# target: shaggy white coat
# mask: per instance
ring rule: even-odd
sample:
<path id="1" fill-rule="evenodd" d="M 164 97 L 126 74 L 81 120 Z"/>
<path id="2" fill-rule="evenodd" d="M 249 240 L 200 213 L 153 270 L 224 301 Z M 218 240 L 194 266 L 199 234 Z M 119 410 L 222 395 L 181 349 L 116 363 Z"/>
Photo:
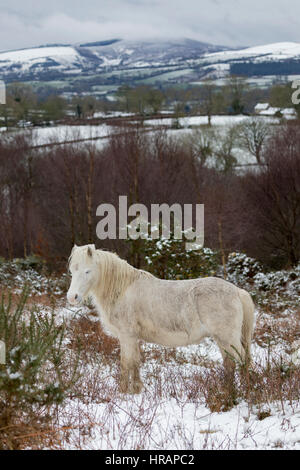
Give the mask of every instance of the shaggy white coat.
<path id="1" fill-rule="evenodd" d="M 214 277 L 201 278 L 190 280 L 161 280 L 145 271 L 136 269 L 113 253 L 95 249 L 95 245 L 87 245 L 79 247 L 74 246 L 69 261 L 69 267 L 72 279 L 67 296 L 71 304 L 80 303 L 84 298 L 91 296 L 105 328 L 120 340 L 121 354 L 121 391 L 139 392 L 142 385 L 139 374 L 140 358 L 139 340 L 155 343 L 170 347 L 185 346 L 199 343 L 204 337 L 212 337 L 217 343 L 221 351 L 226 367 L 232 368 L 235 360 L 249 362 L 254 320 L 254 305 L 249 293 L 222 279 Z"/>

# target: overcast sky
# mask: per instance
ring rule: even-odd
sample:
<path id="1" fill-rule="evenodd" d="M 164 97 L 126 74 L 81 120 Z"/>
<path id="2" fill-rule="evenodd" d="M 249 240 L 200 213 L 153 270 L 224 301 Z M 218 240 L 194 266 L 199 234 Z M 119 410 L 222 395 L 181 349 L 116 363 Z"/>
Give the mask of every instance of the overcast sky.
<path id="1" fill-rule="evenodd" d="M 206 42 L 234 47 L 256 45 L 274 42 L 291 41 L 300 42 L 300 0 L 124 0 L 0 0 L 0 51 L 52 43 L 76 43 L 115 38 L 135 39 L 164 37 L 169 38 L 186 37 Z"/>

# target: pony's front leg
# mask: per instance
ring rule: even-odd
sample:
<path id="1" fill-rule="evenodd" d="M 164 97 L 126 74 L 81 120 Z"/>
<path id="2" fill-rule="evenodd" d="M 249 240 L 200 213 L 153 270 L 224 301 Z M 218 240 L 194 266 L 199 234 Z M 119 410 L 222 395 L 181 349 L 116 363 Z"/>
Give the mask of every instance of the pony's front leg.
<path id="1" fill-rule="evenodd" d="M 140 362 L 140 352 L 139 345 L 137 340 L 132 338 L 122 338 L 122 341 L 120 341 L 121 347 L 121 363 L 120 384 L 120 388 L 122 393 L 138 393 L 141 391 L 142 385 L 139 372 Z"/>
<path id="2" fill-rule="evenodd" d="M 143 384 L 140 377 L 140 359 L 141 361 L 140 354 L 140 349 L 139 344 L 137 341 L 134 347 L 134 359 L 132 363 L 131 373 L 132 385 L 132 392 L 135 393 L 140 393 L 143 386 Z"/>
<path id="3" fill-rule="evenodd" d="M 125 352 L 125 347 L 122 346 L 122 343 L 121 346 L 121 353 L 120 374 L 120 389 L 122 393 L 128 393 L 129 391 L 129 365 L 127 356 Z"/>

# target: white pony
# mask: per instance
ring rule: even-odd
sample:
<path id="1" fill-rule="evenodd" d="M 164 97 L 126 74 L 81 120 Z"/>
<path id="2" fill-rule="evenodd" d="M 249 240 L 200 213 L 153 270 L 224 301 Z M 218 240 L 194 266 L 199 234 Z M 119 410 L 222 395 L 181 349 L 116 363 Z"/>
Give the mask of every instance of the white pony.
<path id="1" fill-rule="evenodd" d="M 121 354 L 121 368 L 120 385 L 123 392 L 139 393 L 142 386 L 139 372 L 140 362 L 139 340 L 155 343 L 171 347 L 184 346 L 198 343 L 205 337 L 212 337 L 217 342 L 222 354 L 226 370 L 234 370 L 235 361 L 249 362 L 254 320 L 254 305 L 250 296 L 247 292 L 220 278 L 211 277 L 188 280 L 161 280 L 145 271 L 136 269 L 113 253 L 96 249 L 94 245 L 87 245 L 79 247 L 75 245 L 69 259 L 69 269 L 73 279 L 66 297 L 71 304 L 79 303 L 89 296 L 92 298 L 105 328 L 120 340 Z"/>

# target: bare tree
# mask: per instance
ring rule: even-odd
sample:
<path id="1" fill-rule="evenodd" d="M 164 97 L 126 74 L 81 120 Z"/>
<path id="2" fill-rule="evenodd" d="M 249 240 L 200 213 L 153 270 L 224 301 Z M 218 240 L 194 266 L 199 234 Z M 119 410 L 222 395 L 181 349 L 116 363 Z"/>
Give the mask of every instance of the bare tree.
<path id="1" fill-rule="evenodd" d="M 260 118 L 255 117 L 248 120 L 241 124 L 240 129 L 241 133 L 240 137 L 240 141 L 243 147 L 253 155 L 256 159 L 258 164 L 262 164 L 262 154 L 264 146 L 270 133 L 270 125 L 265 122 Z"/>
<path id="2" fill-rule="evenodd" d="M 192 135 L 185 138 L 185 142 L 190 145 L 192 153 L 196 159 L 200 161 L 201 165 L 205 165 L 208 158 L 212 156 L 215 137 L 214 131 L 210 128 L 205 128 L 197 128 L 193 131 Z"/>
<path id="3" fill-rule="evenodd" d="M 248 175 L 244 182 L 244 188 L 247 195 L 248 207 L 247 216 L 251 225 L 251 236 L 255 236 L 255 249 L 263 260 L 276 260 L 285 266 L 292 266 L 299 262 L 300 256 L 300 131 L 297 125 L 286 125 L 271 139 L 265 151 L 265 165 L 258 174 L 254 173 Z"/>
<path id="4" fill-rule="evenodd" d="M 33 209 L 32 204 L 32 192 L 35 184 L 33 172 L 34 164 L 33 152 L 30 149 L 31 135 L 15 134 L 12 139 L 9 135 L 0 142 L 0 203 L 2 231 L 0 238 L 2 238 L 2 250 L 11 256 L 16 255 L 22 255 L 26 257 L 31 248 L 34 238 L 35 227 L 32 222 Z"/>
<path id="5" fill-rule="evenodd" d="M 237 160 L 233 153 L 233 150 L 237 140 L 238 130 L 237 126 L 232 126 L 224 131 L 220 131 L 215 140 L 214 153 L 216 157 L 216 168 L 225 173 L 233 172 L 232 171 L 237 162 Z"/>
<path id="6" fill-rule="evenodd" d="M 212 82 L 207 80 L 201 87 L 200 92 L 200 107 L 201 111 L 205 113 L 208 117 L 208 125 L 211 126 L 211 117 L 214 111 L 215 105 L 215 99 L 216 87 Z"/>

